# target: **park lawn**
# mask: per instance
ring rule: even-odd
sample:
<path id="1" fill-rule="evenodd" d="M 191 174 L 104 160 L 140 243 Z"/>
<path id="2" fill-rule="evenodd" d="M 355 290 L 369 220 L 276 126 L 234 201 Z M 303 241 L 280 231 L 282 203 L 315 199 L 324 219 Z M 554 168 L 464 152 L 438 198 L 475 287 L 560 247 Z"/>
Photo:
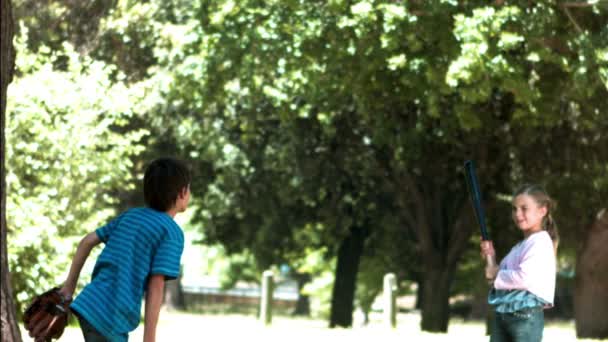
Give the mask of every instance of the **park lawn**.
<path id="1" fill-rule="evenodd" d="M 271 326 L 265 327 L 252 316 L 240 315 L 212 315 L 162 311 L 157 333 L 157 342 L 202 341 L 214 340 L 231 341 L 252 341 L 275 342 L 296 341 L 319 342 L 323 341 L 340 342 L 364 342 L 420 341 L 425 342 L 446 341 L 465 341 L 469 342 L 488 341 L 488 337 L 484 335 L 485 325 L 481 322 L 452 319 L 448 334 L 436 334 L 421 332 L 419 328 L 419 315 L 412 313 L 398 315 L 398 327 L 394 329 L 387 328 L 383 325 L 379 314 L 372 315 L 370 324 L 362 326 L 356 317 L 353 329 L 328 329 L 326 321 L 309 319 L 282 317 L 275 317 Z M 544 341 L 599 341 L 576 339 L 573 322 L 547 322 Z M 82 341 L 82 336 L 78 327 L 68 327 L 59 342 L 71 342 Z M 143 323 L 130 336 L 130 341 L 142 341 L 143 333 Z M 24 341 L 29 340 L 24 333 Z"/>

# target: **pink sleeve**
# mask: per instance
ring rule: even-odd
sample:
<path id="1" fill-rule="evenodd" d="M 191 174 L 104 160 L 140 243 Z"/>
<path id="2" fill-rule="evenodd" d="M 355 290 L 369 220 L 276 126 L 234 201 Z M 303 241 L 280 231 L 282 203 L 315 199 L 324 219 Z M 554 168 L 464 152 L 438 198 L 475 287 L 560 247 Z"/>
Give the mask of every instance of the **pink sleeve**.
<path id="1" fill-rule="evenodd" d="M 547 243 L 545 239 L 533 239 L 528 240 L 518 249 L 513 251 L 505 258 L 504 265 L 498 273 L 493 286 L 497 289 L 502 289 L 507 290 L 516 289 L 529 290 L 545 282 L 545 269 L 551 265 L 552 260 L 550 259 L 553 255 L 553 248 L 551 242 Z"/>

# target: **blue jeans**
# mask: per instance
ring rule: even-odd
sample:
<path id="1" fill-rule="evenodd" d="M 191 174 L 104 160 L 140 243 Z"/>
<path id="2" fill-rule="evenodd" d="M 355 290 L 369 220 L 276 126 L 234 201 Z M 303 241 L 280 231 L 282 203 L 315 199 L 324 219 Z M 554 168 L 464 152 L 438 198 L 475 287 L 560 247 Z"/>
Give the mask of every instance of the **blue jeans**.
<path id="1" fill-rule="evenodd" d="M 524 309 L 511 313 L 502 313 L 496 312 L 491 335 L 490 342 L 541 342 L 542 338 L 544 326 L 544 314 L 542 306 Z"/>
<path id="2" fill-rule="evenodd" d="M 92 325 L 85 319 L 80 316 L 76 311 L 72 310 L 72 311 L 78 319 L 83 335 L 85 342 L 111 342 L 113 339 L 109 339 L 103 335 Z M 128 333 L 123 335 L 119 336 L 121 341 L 128 340 Z"/>
<path id="3" fill-rule="evenodd" d="M 83 318 L 78 315 L 76 315 L 79 321 L 80 326 L 84 337 L 85 342 L 111 342 L 107 338 L 97 331 L 97 329 L 90 324 L 87 320 Z"/>

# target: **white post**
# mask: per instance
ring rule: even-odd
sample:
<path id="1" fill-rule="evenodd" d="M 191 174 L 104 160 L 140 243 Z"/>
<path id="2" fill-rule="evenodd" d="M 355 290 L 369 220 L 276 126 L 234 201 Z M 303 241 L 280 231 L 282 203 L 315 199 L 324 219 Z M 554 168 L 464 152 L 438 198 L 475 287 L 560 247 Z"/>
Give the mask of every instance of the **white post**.
<path id="1" fill-rule="evenodd" d="M 384 276 L 383 283 L 383 314 L 386 325 L 392 328 L 396 328 L 396 293 L 397 289 L 396 278 L 395 274 L 389 273 Z"/>
<path id="2" fill-rule="evenodd" d="M 261 308 L 260 306 L 260 318 L 262 322 L 266 325 L 270 325 L 272 320 L 272 309 L 273 287 L 274 287 L 273 280 L 273 272 L 269 270 L 263 272 L 262 281 Z"/>

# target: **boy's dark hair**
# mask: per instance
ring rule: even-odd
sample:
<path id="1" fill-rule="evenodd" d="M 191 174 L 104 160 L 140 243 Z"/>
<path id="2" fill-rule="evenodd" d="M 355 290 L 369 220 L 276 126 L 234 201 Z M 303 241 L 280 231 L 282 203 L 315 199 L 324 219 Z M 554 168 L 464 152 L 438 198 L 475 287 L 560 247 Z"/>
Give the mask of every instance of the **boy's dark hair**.
<path id="1" fill-rule="evenodd" d="M 191 181 L 191 173 L 187 165 L 183 162 L 177 159 L 171 158 L 160 158 L 151 162 L 146 169 L 144 177 L 144 198 L 145 202 L 149 207 L 159 211 L 168 211 L 175 203 L 179 194 L 184 188 L 188 187 Z"/>

